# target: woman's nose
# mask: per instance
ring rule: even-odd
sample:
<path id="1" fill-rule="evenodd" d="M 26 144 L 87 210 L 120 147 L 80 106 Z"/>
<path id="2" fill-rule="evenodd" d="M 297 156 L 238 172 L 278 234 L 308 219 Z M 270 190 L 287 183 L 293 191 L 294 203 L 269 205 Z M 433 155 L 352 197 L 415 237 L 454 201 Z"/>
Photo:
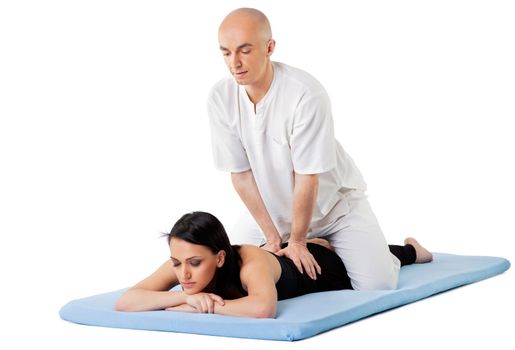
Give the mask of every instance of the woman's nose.
<path id="1" fill-rule="evenodd" d="M 191 274 L 189 270 L 185 267 L 184 266 L 182 273 L 184 280 L 187 280 L 191 278 Z"/>

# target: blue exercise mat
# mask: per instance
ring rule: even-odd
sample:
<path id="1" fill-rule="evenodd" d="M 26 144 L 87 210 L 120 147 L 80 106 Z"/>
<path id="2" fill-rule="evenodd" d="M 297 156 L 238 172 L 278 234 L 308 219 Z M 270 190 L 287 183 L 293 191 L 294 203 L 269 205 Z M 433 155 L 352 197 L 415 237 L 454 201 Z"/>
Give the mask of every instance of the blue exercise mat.
<path id="1" fill-rule="evenodd" d="M 433 262 L 425 264 L 418 264 L 402 267 L 398 289 L 390 291 L 360 291 L 348 290 L 316 293 L 278 302 L 276 319 L 253 319 L 210 314 L 199 314 L 165 311 L 131 312 L 118 312 L 113 310 L 116 301 L 125 289 L 71 301 L 60 309 L 60 315 L 62 319 L 81 324 L 109 327 L 190 333 L 234 337 L 291 341 L 303 339 L 389 309 L 413 302 L 444 291 L 491 277 L 504 272 L 510 267 L 510 262 L 504 258 L 480 256 L 465 256 L 435 253 Z"/>

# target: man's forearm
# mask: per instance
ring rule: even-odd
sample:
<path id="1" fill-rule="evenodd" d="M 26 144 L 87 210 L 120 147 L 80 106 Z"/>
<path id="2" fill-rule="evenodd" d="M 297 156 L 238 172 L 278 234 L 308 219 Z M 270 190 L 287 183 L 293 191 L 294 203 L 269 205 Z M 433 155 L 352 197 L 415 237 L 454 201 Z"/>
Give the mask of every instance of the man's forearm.
<path id="1" fill-rule="evenodd" d="M 306 242 L 306 238 L 312 218 L 318 192 L 318 186 L 319 174 L 311 174 L 307 175 L 295 174 L 295 180 L 293 198 L 293 206 L 292 229 L 290 239 L 290 241 L 299 242 L 304 244 Z"/>
<path id="2" fill-rule="evenodd" d="M 256 184 L 252 171 L 250 170 L 240 173 L 232 173 L 231 177 L 233 185 L 242 200 L 257 223 L 265 235 L 268 241 L 280 241 L 280 236 L 265 206 Z"/>

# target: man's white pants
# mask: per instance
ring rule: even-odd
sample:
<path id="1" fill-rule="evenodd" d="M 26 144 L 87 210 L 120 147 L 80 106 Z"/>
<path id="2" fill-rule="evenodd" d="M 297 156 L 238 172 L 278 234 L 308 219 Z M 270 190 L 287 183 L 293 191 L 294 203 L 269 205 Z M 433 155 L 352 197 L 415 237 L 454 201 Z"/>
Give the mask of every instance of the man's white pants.
<path id="1" fill-rule="evenodd" d="M 322 237 L 328 240 L 344 263 L 353 288 L 357 290 L 395 289 L 397 286 L 400 268 L 400 262 L 390 251 L 387 243 L 377 220 L 363 191 L 353 190 L 345 197 L 349 207 L 349 212 L 323 228 L 315 229 L 308 233 L 308 238 Z M 242 215 L 229 234 L 232 244 L 246 244 L 259 245 L 264 244 L 266 240 L 264 235 L 250 214 L 247 212 Z"/>

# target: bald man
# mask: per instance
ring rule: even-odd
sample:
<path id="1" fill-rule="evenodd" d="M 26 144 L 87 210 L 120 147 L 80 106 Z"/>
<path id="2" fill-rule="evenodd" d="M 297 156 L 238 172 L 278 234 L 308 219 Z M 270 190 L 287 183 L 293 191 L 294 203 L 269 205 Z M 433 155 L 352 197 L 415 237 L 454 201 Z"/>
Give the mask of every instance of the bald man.
<path id="1" fill-rule="evenodd" d="M 315 279 L 317 274 L 324 273 L 306 247 L 307 239 L 321 237 L 327 239 L 344 262 L 354 289 L 361 290 L 396 288 L 400 266 L 399 260 L 391 254 L 382 232 L 365 195 L 366 185 L 357 167 L 335 138 L 329 97 L 322 85 L 308 73 L 279 62 L 271 61 L 275 46 L 269 21 L 263 13 L 254 9 L 242 8 L 229 13 L 220 25 L 218 36 L 220 48 L 231 75 L 218 82 L 211 90 L 208 100 L 214 162 L 218 169 L 230 172 L 233 185 L 248 210 L 230 233 L 233 243 L 262 245 L 266 249 L 278 255 L 285 255 L 292 259 L 298 269 Z M 286 242 L 288 247 L 281 249 L 281 244 Z"/>

